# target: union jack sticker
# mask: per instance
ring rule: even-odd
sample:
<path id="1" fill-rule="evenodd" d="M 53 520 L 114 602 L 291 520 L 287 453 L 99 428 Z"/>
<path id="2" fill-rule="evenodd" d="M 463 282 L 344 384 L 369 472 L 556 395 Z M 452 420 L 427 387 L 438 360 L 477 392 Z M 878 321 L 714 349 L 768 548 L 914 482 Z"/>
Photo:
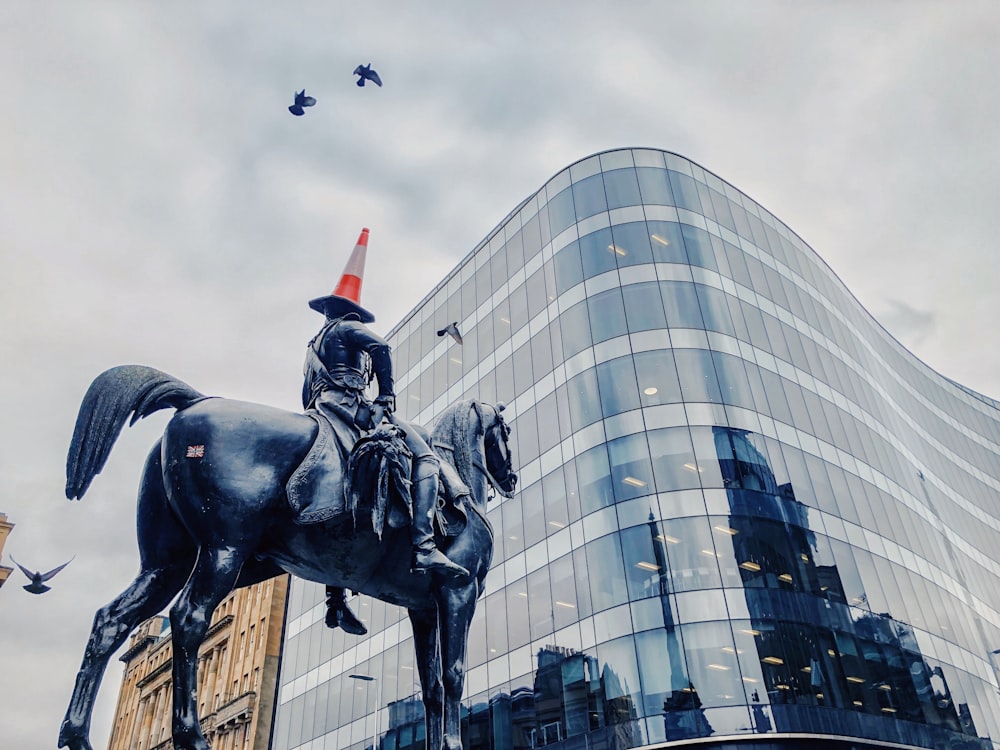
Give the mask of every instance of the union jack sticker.
<path id="1" fill-rule="evenodd" d="M 203 458 L 205 454 L 205 445 L 188 445 L 186 453 L 186 458 Z"/>

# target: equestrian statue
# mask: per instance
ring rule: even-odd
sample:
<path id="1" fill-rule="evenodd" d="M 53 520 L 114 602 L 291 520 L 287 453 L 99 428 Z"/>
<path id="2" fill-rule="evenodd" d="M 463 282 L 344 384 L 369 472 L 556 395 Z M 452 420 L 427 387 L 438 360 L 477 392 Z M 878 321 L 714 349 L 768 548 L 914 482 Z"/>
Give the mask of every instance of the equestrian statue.
<path id="1" fill-rule="evenodd" d="M 467 399 L 445 409 L 431 432 L 395 416 L 393 368 L 388 344 L 366 326 L 375 319 L 359 302 L 369 232 L 364 228 L 334 293 L 312 300 L 309 306 L 325 315 L 325 323 L 307 347 L 302 414 L 203 394 L 175 377 L 147 366 L 129 365 L 111 368 L 94 379 L 81 404 L 67 460 L 66 497 L 79 500 L 103 467 L 123 426 L 167 407 L 176 411 L 147 457 L 138 495 L 137 524 L 141 569 L 131 584 L 112 602 L 98 610 L 59 736 L 59 747 L 90 750 L 89 732 L 93 705 L 109 659 L 139 623 L 163 610 L 171 602 L 173 741 L 177 750 L 210 750 L 198 722 L 197 655 L 215 608 L 234 588 L 251 585 L 286 572 L 327 586 L 327 625 L 362 635 L 366 629 L 346 605 L 347 588 L 408 609 L 426 716 L 427 750 L 461 750 L 460 710 L 469 627 L 492 559 L 493 537 L 485 506 L 493 491 L 511 498 L 517 485 L 502 406 Z M 377 385 L 377 396 L 368 399 L 369 387 Z"/>

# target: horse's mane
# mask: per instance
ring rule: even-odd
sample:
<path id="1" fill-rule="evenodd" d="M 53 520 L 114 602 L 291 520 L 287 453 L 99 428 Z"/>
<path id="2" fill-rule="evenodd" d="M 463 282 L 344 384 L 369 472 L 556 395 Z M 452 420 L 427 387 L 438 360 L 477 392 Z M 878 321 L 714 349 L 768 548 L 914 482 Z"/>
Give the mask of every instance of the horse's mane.
<path id="1" fill-rule="evenodd" d="M 478 420 L 477 437 L 485 434 L 485 428 L 482 411 L 482 405 L 474 399 L 459 401 L 447 409 L 440 417 L 434 427 L 431 437 L 433 445 L 445 445 L 452 449 L 455 468 L 464 482 L 470 484 L 474 475 L 474 445 L 478 445 L 478 441 L 469 441 L 467 437 L 472 426 L 474 418 Z"/>

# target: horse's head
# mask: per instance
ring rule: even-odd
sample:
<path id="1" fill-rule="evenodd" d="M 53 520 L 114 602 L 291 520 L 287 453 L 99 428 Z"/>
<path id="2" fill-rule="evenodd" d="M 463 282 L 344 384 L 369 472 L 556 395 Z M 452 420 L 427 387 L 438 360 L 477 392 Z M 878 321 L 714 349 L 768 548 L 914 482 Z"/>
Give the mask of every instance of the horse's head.
<path id="1" fill-rule="evenodd" d="M 501 414 L 505 407 L 502 403 L 495 406 L 483 404 L 484 446 L 487 470 L 492 483 L 499 493 L 508 498 L 512 497 L 516 489 L 517 475 L 513 470 L 513 459 L 509 444 L 510 428 Z"/>

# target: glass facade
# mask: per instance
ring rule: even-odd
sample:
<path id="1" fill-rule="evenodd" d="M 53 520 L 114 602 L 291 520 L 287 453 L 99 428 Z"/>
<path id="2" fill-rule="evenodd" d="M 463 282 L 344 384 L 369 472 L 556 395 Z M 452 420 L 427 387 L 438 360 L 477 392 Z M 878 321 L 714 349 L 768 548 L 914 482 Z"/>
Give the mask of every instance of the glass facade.
<path id="1" fill-rule="evenodd" d="M 425 425 L 462 396 L 507 402 L 522 488 L 514 498 L 490 503 L 497 541 L 493 566 L 474 621 L 468 654 L 463 735 L 466 750 L 651 746 L 714 737 L 698 747 L 781 747 L 807 736 L 828 747 L 903 746 L 934 748 L 1000 748 L 998 681 L 1000 631 L 1000 404 L 931 371 L 880 327 L 811 248 L 769 212 L 724 181 L 682 157 L 661 151 L 625 149 L 602 153 L 573 164 L 520 205 L 391 333 L 401 414 Z M 365 750 L 406 750 L 424 746 L 423 715 L 405 612 L 362 596 L 352 600 L 371 632 L 364 640 L 325 629 L 322 588 L 296 579 L 292 588 L 274 742 L 276 750 Z M 465 345 L 435 335 L 449 321 L 458 321 Z"/>

